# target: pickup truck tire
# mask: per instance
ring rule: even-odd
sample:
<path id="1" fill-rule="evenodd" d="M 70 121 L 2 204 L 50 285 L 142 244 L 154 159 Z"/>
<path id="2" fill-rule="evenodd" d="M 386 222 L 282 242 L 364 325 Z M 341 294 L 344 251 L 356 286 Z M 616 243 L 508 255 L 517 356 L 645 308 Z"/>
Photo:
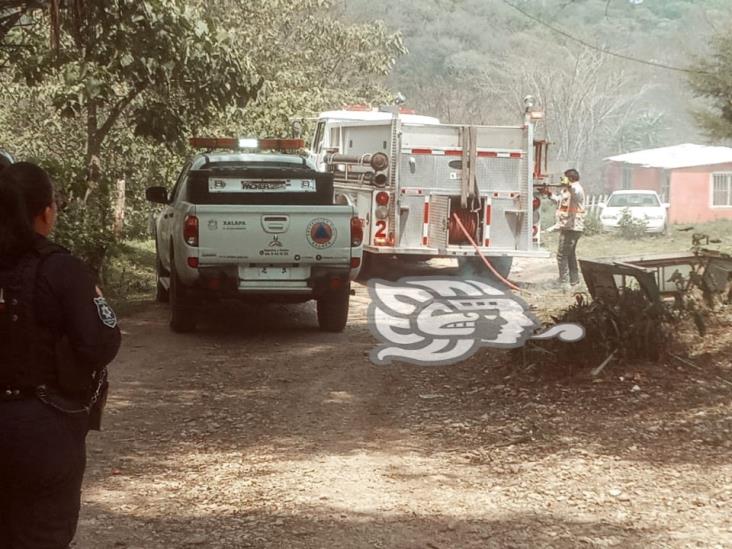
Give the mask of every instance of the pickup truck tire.
<path id="1" fill-rule="evenodd" d="M 157 239 L 157 234 L 154 236 L 155 240 L 155 250 L 156 280 L 156 293 L 155 298 L 158 303 L 169 303 L 169 291 L 161 282 L 161 277 L 168 277 L 170 274 L 163 266 L 161 261 Z"/>
<path id="2" fill-rule="evenodd" d="M 190 299 L 186 294 L 185 288 L 181 283 L 175 270 L 175 266 L 171 254 L 170 292 L 169 290 L 170 304 L 170 328 L 177 333 L 189 333 L 195 331 L 197 322 L 195 312 Z"/>
<path id="3" fill-rule="evenodd" d="M 169 290 L 163 285 L 160 279 L 163 276 L 169 275 L 170 274 L 165 272 L 160 261 L 159 256 L 156 256 L 156 293 L 155 297 L 157 302 L 162 303 L 168 303 L 170 298 Z"/>
<path id="4" fill-rule="evenodd" d="M 489 280 L 498 281 L 496 277 L 485 264 L 481 258 L 477 257 L 462 257 L 458 258 L 459 274 L 466 277 L 470 276 Z M 513 257 L 487 257 L 488 260 L 501 277 L 508 278 L 510 273 L 513 261 Z"/>
<path id="5" fill-rule="evenodd" d="M 319 326 L 322 331 L 333 332 L 339 332 L 343 331 L 347 323 L 349 309 L 350 289 L 350 283 L 343 288 L 338 290 L 331 290 L 317 299 L 317 315 Z"/>

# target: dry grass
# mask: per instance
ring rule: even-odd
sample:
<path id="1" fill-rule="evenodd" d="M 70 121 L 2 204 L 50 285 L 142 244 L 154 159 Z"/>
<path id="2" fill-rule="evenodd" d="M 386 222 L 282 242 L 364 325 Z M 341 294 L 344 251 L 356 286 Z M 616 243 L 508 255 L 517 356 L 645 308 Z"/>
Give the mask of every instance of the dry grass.
<path id="1" fill-rule="evenodd" d="M 691 246 L 691 238 L 693 233 L 702 233 L 722 240 L 721 244 L 711 244 L 709 248 L 718 249 L 727 253 L 732 253 L 732 220 L 722 220 L 694 226 L 690 225 L 673 225 L 670 235 L 648 235 L 639 239 L 631 240 L 622 238 L 618 235 L 606 233 L 584 237 L 579 240 L 577 251 L 579 257 L 588 258 L 634 255 L 649 253 L 660 253 L 688 251 Z M 543 245 L 550 250 L 556 250 L 558 233 L 544 233 L 543 238 Z M 689 230 L 682 230 L 690 227 L 694 228 Z"/>

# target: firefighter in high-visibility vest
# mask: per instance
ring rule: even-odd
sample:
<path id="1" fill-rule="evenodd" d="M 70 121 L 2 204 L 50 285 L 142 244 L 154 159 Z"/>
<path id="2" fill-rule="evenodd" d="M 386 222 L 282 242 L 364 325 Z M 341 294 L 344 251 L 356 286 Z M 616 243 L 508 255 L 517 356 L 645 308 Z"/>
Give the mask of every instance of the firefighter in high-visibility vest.
<path id="1" fill-rule="evenodd" d="M 584 190 L 580 182 L 579 172 L 575 169 L 568 169 L 561 179 L 561 190 L 558 194 L 544 193 L 557 204 L 556 221 L 556 226 L 559 231 L 559 239 L 557 257 L 560 284 L 575 286 L 580 283 L 578 265 L 576 255 L 576 247 L 579 239 L 583 234 L 586 211 Z"/>

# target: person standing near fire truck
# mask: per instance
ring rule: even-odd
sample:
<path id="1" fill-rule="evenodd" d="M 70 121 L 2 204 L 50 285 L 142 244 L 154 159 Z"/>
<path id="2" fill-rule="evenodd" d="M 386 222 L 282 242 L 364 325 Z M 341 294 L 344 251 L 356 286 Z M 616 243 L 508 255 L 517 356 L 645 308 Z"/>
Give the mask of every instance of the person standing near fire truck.
<path id="1" fill-rule="evenodd" d="M 580 283 L 579 272 L 576 254 L 577 243 L 584 230 L 584 221 L 586 213 L 585 202 L 585 193 L 580 181 L 579 172 L 575 169 L 567 169 L 561 179 L 561 191 L 554 195 L 547 189 L 544 193 L 557 204 L 556 220 L 559 233 L 559 240 L 557 254 L 557 258 L 560 284 L 575 286 Z"/>

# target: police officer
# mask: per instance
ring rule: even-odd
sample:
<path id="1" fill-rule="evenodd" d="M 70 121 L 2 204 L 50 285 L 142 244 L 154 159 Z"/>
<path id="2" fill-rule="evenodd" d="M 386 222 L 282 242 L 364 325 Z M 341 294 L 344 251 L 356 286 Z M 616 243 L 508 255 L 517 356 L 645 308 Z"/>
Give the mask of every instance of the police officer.
<path id="1" fill-rule="evenodd" d="M 86 462 L 85 437 L 89 428 L 98 428 L 98 414 L 106 393 L 106 365 L 114 359 L 120 344 L 120 333 L 115 315 L 95 285 L 92 277 L 81 261 L 47 239 L 56 222 L 57 212 L 52 184 L 46 172 L 34 164 L 19 161 L 0 169 L 0 547 L 11 549 L 59 549 L 68 547 L 75 533 L 80 505 L 81 486 Z"/>

